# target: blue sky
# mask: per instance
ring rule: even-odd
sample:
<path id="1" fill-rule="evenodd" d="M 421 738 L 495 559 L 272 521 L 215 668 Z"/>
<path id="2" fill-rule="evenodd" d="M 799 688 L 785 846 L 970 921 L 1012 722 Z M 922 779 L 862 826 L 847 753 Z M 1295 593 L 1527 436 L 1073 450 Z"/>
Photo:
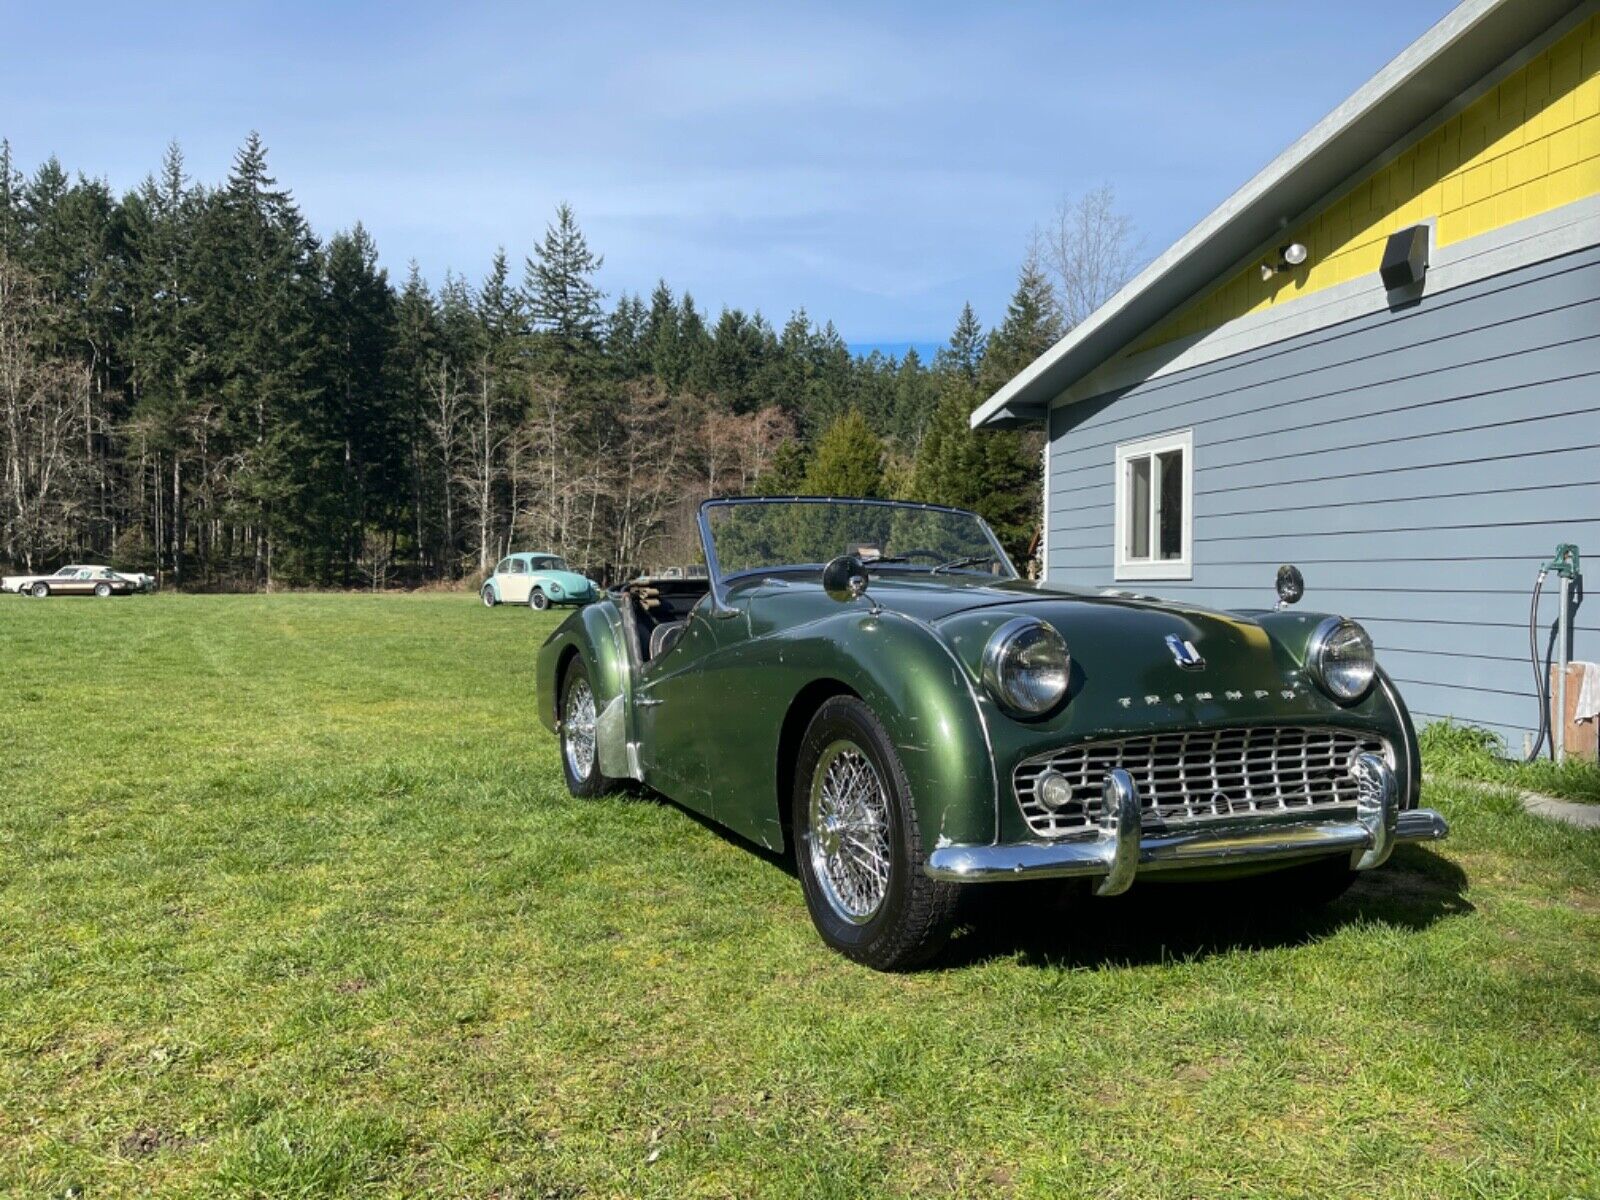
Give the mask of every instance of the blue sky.
<path id="1" fill-rule="evenodd" d="M 0 130 L 26 171 L 54 152 L 66 165 L 128 188 L 156 167 L 168 140 L 180 141 L 196 178 L 217 181 L 249 129 L 263 133 L 276 171 L 321 235 L 363 220 L 395 277 L 413 257 L 435 282 L 448 266 L 477 280 L 498 243 L 520 263 L 559 200 L 571 201 L 594 247 L 605 254 L 604 287 L 645 291 L 661 276 L 708 308 L 758 308 L 778 323 L 796 306 L 833 321 L 852 344 L 942 341 L 965 299 L 991 324 L 1001 316 L 1028 233 L 1062 197 L 1110 181 L 1154 254 L 1169 243 L 1447 11 L 1448 0 L 1341 0 L 1337 3 L 786 4 L 412 5 L 326 1 L 315 4 L 0 4 Z"/>

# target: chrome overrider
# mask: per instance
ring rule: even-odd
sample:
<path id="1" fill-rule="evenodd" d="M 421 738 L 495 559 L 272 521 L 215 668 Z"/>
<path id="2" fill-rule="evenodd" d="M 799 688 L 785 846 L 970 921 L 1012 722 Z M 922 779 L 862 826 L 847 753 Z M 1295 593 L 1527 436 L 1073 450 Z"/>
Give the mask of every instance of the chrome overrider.
<path id="1" fill-rule="evenodd" d="M 1096 877 L 1095 894 L 1114 895 L 1128 890 L 1138 873 L 1189 868 L 1261 864 L 1349 853 L 1353 870 L 1367 870 L 1382 865 L 1399 842 L 1441 840 L 1449 834 L 1446 821 L 1433 809 L 1400 810 L 1400 789 L 1392 768 L 1377 754 L 1364 753 L 1356 757 L 1351 769 L 1359 785 L 1354 820 L 1306 820 L 1303 813 L 1268 814 L 1145 833 L 1138 789 L 1130 773 L 1118 767 L 1108 772 L 1103 783 L 1103 813 L 1097 837 L 1072 841 L 939 846 L 929 855 L 925 869 L 933 878 L 961 882 L 991 882 L 1020 879 L 1085 876 Z"/>

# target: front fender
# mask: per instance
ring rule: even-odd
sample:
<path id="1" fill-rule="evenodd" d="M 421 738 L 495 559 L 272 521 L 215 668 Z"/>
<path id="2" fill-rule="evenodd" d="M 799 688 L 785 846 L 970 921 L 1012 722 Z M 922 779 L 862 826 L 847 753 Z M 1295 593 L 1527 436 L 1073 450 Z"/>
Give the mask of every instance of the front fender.
<path id="1" fill-rule="evenodd" d="M 992 842 L 996 833 L 996 778 L 986 730 L 969 678 L 938 633 L 918 620 L 888 611 L 873 614 L 863 610 L 850 611 L 745 642 L 714 666 L 708 696 L 738 698 L 737 704 L 719 705 L 714 719 L 718 731 L 707 746 L 719 759 L 712 781 L 718 820 L 771 845 L 793 782 L 784 777 L 781 735 L 786 723 L 809 720 L 806 696 L 845 689 L 861 697 L 884 725 L 903 765 L 928 850 L 943 842 Z"/>

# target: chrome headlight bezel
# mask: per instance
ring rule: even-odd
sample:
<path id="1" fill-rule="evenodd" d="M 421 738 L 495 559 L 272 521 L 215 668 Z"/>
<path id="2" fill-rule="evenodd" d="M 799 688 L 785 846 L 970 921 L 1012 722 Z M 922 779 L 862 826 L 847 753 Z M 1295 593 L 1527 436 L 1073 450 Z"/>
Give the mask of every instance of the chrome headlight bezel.
<path id="1" fill-rule="evenodd" d="M 1066 698 L 1070 687 L 1071 655 L 1065 640 L 1052 626 L 1034 617 L 1017 617 L 1004 622 L 991 635 L 984 649 L 981 673 L 984 684 L 992 697 L 1009 714 L 1024 718 L 1035 718 L 1052 711 Z M 1041 668 L 1059 674 L 1059 686 L 1049 685 L 1042 689 L 1023 685 L 1021 681 L 1022 655 L 1040 651 L 1055 659 Z"/>
<path id="2" fill-rule="evenodd" d="M 1359 623 L 1340 617 L 1329 617 L 1316 627 L 1308 643 L 1306 657 L 1306 668 L 1320 688 L 1338 703 L 1351 704 L 1359 701 L 1371 692 L 1377 673 L 1375 653 L 1370 635 Z M 1337 672 L 1330 672 L 1327 657 L 1341 644 L 1339 639 L 1353 633 L 1365 647 L 1364 678 L 1356 688 L 1341 682 Z"/>

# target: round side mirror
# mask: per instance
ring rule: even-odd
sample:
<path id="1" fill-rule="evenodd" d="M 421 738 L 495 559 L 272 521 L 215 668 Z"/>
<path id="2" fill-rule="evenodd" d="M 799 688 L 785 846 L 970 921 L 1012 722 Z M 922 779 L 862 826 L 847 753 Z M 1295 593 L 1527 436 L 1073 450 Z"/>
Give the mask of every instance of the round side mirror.
<path id="1" fill-rule="evenodd" d="M 860 559 L 852 555 L 842 555 L 833 559 L 824 566 L 822 573 L 822 584 L 825 591 L 831 598 L 843 602 L 858 598 L 865 593 L 868 585 L 867 571 Z"/>
<path id="2" fill-rule="evenodd" d="M 1298 568 L 1286 563 L 1277 570 L 1275 585 L 1280 608 L 1295 604 L 1303 597 L 1305 589 L 1304 579 Z"/>

